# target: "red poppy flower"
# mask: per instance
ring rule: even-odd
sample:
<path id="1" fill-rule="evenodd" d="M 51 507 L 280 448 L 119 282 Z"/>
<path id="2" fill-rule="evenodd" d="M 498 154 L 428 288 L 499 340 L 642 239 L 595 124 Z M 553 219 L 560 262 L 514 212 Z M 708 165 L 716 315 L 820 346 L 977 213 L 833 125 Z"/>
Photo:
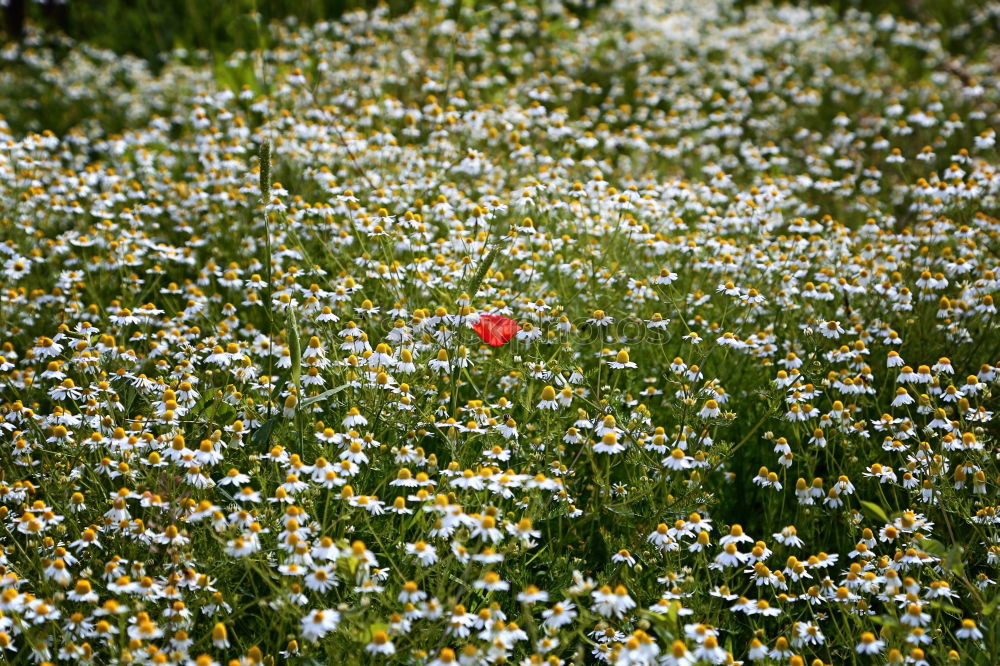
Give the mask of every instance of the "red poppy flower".
<path id="1" fill-rule="evenodd" d="M 518 322 L 505 316 L 485 314 L 480 316 L 478 322 L 471 326 L 482 340 L 492 347 L 499 347 L 505 345 L 515 334 L 521 330 Z"/>

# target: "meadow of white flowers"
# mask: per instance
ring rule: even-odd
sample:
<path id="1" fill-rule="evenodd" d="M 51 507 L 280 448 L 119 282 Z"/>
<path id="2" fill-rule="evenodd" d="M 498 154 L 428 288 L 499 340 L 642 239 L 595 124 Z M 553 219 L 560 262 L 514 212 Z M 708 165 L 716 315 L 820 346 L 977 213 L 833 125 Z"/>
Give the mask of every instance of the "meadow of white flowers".
<path id="1" fill-rule="evenodd" d="M 163 68 L 36 33 L 0 50 L 0 89 L 22 118 L 59 105 L 86 112 L 69 132 L 16 133 L 0 122 L 0 661 L 39 664 L 664 664 L 1000 663 L 997 427 L 1000 264 L 1000 52 L 962 59 L 942 48 L 942 28 L 879 15 L 712 0 L 616 0 L 582 20 L 556 3 L 426 4 L 394 18 L 384 8 L 314 25 L 273 24 L 266 49 L 229 55 L 172 53 Z M 1000 16 L 1000 3 L 990 2 L 970 22 Z"/>

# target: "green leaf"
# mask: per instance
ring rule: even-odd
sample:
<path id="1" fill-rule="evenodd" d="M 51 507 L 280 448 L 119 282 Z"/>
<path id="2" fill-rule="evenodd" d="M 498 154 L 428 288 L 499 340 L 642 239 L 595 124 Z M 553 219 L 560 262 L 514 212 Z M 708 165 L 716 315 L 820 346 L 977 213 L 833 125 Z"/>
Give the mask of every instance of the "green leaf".
<path id="1" fill-rule="evenodd" d="M 883 508 L 877 504 L 868 501 L 860 500 L 860 504 L 870 513 L 876 518 L 877 518 L 883 522 L 889 522 L 888 516 Z"/>
<path id="2" fill-rule="evenodd" d="M 235 416 L 236 412 L 234 407 L 228 403 L 224 401 L 221 390 L 217 389 L 213 389 L 206 392 L 193 407 L 191 411 L 191 415 L 197 415 L 213 422 L 218 420 L 225 421 L 231 421 Z"/>
<path id="3" fill-rule="evenodd" d="M 272 417 L 263 423 L 253 434 L 250 439 L 251 444 L 259 448 L 263 448 L 269 441 L 272 433 L 278 421 L 278 417 Z"/>
<path id="4" fill-rule="evenodd" d="M 946 547 L 940 542 L 933 539 L 924 539 L 920 541 L 920 547 L 926 552 L 937 557 L 942 558 L 946 556 Z"/>
<path id="5" fill-rule="evenodd" d="M 871 616 L 870 620 L 877 624 L 891 628 L 899 627 L 899 621 L 891 615 L 884 614 L 880 615 Z"/>
<path id="6" fill-rule="evenodd" d="M 373 623 L 358 634 L 358 640 L 364 643 L 368 643 L 372 641 L 376 632 L 381 631 L 388 631 L 389 627 L 386 623 Z"/>
<path id="7" fill-rule="evenodd" d="M 212 408 L 209 414 L 212 422 L 217 423 L 224 423 L 232 421 L 236 415 L 236 411 L 234 407 L 228 403 L 220 399 L 216 406 Z"/>
<path id="8" fill-rule="evenodd" d="M 639 614 L 645 618 L 649 619 L 655 623 L 665 623 L 669 620 L 668 616 L 646 609 L 640 609 Z"/>
<path id="9" fill-rule="evenodd" d="M 218 398 L 217 394 L 219 390 L 214 388 L 206 391 L 190 410 L 190 413 L 200 415 L 205 413 L 209 408 Z"/>
<path id="10" fill-rule="evenodd" d="M 308 398 L 304 400 L 300 403 L 302 407 L 305 407 L 330 397 L 350 387 L 350 384 L 345 384 L 340 386 L 330 389 L 319 394 Z"/>
<path id="11" fill-rule="evenodd" d="M 678 611 L 679 604 L 671 603 L 668 608 L 667 616 L 671 624 L 676 626 L 678 621 L 679 616 Z"/>
<path id="12" fill-rule="evenodd" d="M 290 377 L 293 384 L 297 389 L 299 388 L 301 369 L 301 357 L 302 359 L 299 330 L 294 308 L 288 308 L 288 320 L 290 332 L 289 344 L 291 360 Z"/>
<path id="13" fill-rule="evenodd" d="M 964 553 L 964 548 L 960 545 L 956 544 L 947 550 L 941 562 L 942 568 L 961 578 L 964 574 L 964 563 L 963 559 Z"/>
<path id="14" fill-rule="evenodd" d="M 995 597 L 990 601 L 985 604 L 982 609 L 982 615 L 986 617 L 990 616 L 996 609 L 1000 601 L 1000 597 Z"/>
<path id="15" fill-rule="evenodd" d="M 948 613 L 959 616 L 963 615 L 962 611 L 953 605 L 935 600 L 931 602 L 931 607 L 934 609 L 943 610 Z"/>

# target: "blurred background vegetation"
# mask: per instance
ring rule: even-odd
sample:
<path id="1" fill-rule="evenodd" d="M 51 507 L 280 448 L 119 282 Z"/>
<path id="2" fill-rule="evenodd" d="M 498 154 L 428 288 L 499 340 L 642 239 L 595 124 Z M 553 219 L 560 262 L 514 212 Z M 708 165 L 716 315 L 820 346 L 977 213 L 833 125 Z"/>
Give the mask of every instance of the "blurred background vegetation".
<path id="1" fill-rule="evenodd" d="M 91 136 L 110 136 L 147 118 L 128 116 L 121 108 L 137 77 L 160 72 L 167 60 L 194 65 L 232 90 L 248 84 L 259 94 L 252 72 L 225 64 L 234 53 L 249 53 L 270 48 L 272 20 L 308 25 L 321 20 L 335 20 L 347 11 L 384 6 L 391 15 L 406 12 L 420 0 L 0 0 L 4 20 L 3 47 L 0 56 L 0 117 L 16 135 L 48 129 L 60 134 L 88 123 Z M 787 0 L 788 5 L 820 5 L 842 14 L 857 10 L 890 15 L 938 27 L 943 47 L 953 55 L 970 60 L 992 57 L 1000 69 L 1000 3 L 990 0 Z M 543 9 L 556 3 L 585 21 L 594 19 L 595 11 L 612 0 L 516 0 Z M 102 70 L 87 66 L 84 60 L 108 57 L 92 49 L 80 51 L 81 43 L 117 55 L 120 61 Z M 60 90 L 58 71 L 78 73 L 76 91 Z M 456 17 L 461 6 L 489 6 L 497 0 L 453 0 Z M 921 61 L 897 62 L 915 77 L 923 76 Z M 107 105 L 114 95 L 97 95 L 94 90 L 111 86 L 120 94 L 112 107 Z M 748 7 L 766 0 L 732 0 L 737 7 Z M 168 108 L 166 97 L 182 91 L 165 88 L 162 108 Z M 155 111 L 157 104 L 148 100 L 141 107 Z"/>
<path id="2" fill-rule="evenodd" d="M 82 41 L 122 54 L 130 54 L 149 60 L 155 69 L 161 54 L 175 49 L 204 50 L 223 55 L 240 49 L 251 50 L 259 47 L 264 36 L 257 26 L 291 16 L 304 23 L 340 17 L 346 11 L 373 7 L 381 3 L 371 0 L 7 0 L 7 38 L 17 38 L 24 24 L 64 32 L 74 40 Z M 394 12 L 402 12 L 414 4 L 412 0 L 380 0 Z"/>
<path id="3" fill-rule="evenodd" d="M 62 30 L 74 39 L 119 53 L 128 53 L 149 60 L 155 69 L 159 54 L 178 48 L 225 54 L 241 49 L 249 50 L 263 46 L 258 25 L 291 16 L 304 23 L 337 18 L 346 11 L 386 4 L 392 14 L 407 11 L 415 0 L 6 0 L 6 37 L 16 38 L 25 22 L 50 30 Z M 878 14 L 883 12 L 923 23 L 935 22 L 944 27 L 945 47 L 955 53 L 970 54 L 995 41 L 1000 35 L 1000 16 L 990 12 L 987 0 L 792 0 L 793 5 L 824 4 L 841 13 L 854 9 Z M 563 6 L 577 15 L 586 15 L 609 0 L 567 0 Z M 736 0 L 736 4 L 746 6 L 759 0 Z M 542 4 L 542 0 L 525 0 L 529 3 Z M 490 4 L 475 0 L 469 4 Z"/>

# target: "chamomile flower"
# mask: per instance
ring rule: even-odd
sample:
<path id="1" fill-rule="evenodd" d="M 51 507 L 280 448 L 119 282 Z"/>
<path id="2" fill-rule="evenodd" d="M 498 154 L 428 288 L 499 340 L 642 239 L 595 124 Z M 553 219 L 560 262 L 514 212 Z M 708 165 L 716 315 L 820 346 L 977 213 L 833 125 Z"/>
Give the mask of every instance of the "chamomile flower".
<path id="1" fill-rule="evenodd" d="M 301 632 L 302 636 L 305 640 L 314 641 L 320 639 L 338 626 L 340 621 L 340 615 L 337 611 L 329 609 L 311 611 L 301 618 Z"/>

